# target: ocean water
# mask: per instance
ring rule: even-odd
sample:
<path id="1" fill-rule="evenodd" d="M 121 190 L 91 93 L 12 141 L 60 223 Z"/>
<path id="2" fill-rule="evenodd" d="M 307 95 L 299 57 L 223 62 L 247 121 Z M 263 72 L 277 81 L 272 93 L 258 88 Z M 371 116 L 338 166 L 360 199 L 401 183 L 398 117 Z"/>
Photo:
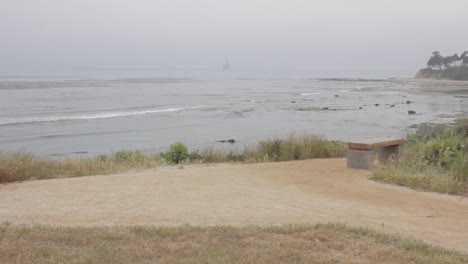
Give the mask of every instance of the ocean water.
<path id="1" fill-rule="evenodd" d="M 425 122 L 449 122 L 452 115 L 468 112 L 468 98 L 451 96 L 417 95 L 407 92 L 418 90 L 418 84 L 394 79 L 321 78 L 316 76 L 285 74 L 243 74 L 228 71 L 224 72 L 197 74 L 163 74 L 153 73 L 139 74 L 94 75 L 0 76 L 0 152 L 23 150 L 43 155 L 60 156 L 92 156 L 124 149 L 131 150 L 139 149 L 147 153 L 164 152 L 173 142 L 182 141 L 192 149 L 209 148 L 225 148 L 231 150 L 239 150 L 253 145 L 260 139 L 286 136 L 292 133 L 312 133 L 328 139 L 345 141 L 384 136 L 404 136 L 411 131 L 410 126 Z M 236 144 L 217 143 L 217 140 L 236 139 Z M 408 110 L 415 110 L 417 115 L 408 115 Z"/>

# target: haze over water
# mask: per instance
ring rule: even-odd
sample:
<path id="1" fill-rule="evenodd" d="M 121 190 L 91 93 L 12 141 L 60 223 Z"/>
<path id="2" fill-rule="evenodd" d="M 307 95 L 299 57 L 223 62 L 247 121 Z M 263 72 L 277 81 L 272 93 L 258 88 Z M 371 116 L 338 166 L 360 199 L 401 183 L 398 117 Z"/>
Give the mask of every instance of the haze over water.
<path id="1" fill-rule="evenodd" d="M 407 134 L 409 126 L 423 122 L 445 122 L 451 119 L 439 116 L 466 112 L 466 97 L 412 95 L 403 91 L 417 89 L 418 84 L 394 80 L 387 77 L 412 77 L 425 63 L 434 49 L 448 55 L 465 50 L 468 39 L 466 32 L 468 0 L 380 0 L 332 0 L 328 1 L 310 0 L 268 1 L 264 0 L 200 0 L 196 1 L 178 0 L 131 1 L 125 0 L 40 0 L 3 1 L 0 11 L 0 35 L 2 39 L 0 53 L 0 152 L 24 149 L 44 156 L 93 155 L 127 149 L 139 149 L 150 153 L 164 151 L 175 141 L 182 141 L 192 148 L 219 147 L 234 150 L 253 145 L 260 139 L 285 136 L 292 132 L 318 134 L 330 139 L 346 140 Z M 221 67 L 226 60 L 232 64 L 232 70 L 222 72 Z M 238 142 L 232 145 L 215 142 L 233 138 Z M 408 110 L 415 110 L 417 115 L 408 115 Z"/>
<path id="2" fill-rule="evenodd" d="M 332 140 L 352 140 L 372 137 L 403 136 L 410 131 L 409 126 L 423 122 L 448 122 L 450 116 L 467 111 L 467 97 L 415 95 L 404 92 L 418 89 L 415 83 L 385 78 L 368 78 L 364 79 L 320 77 L 313 73 L 289 72 L 270 74 L 220 70 L 216 71 L 159 72 L 79 74 L 64 76 L 0 76 L 0 150 L 5 151 L 25 150 L 44 155 L 62 156 L 77 155 L 94 155 L 126 149 L 139 149 L 149 153 L 165 151 L 173 142 L 182 141 L 192 149 L 216 147 L 234 150 L 254 145 L 260 139 L 288 136 L 291 132 L 316 134 Z M 215 142 L 234 138 L 238 143 L 230 144 Z M 408 110 L 415 110 L 417 115 L 408 115 Z"/>

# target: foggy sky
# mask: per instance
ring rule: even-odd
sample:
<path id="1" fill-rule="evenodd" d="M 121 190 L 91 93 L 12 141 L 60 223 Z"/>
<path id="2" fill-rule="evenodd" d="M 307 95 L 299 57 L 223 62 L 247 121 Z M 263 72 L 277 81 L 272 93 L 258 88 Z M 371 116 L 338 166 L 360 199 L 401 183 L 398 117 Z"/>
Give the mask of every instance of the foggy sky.
<path id="1" fill-rule="evenodd" d="M 462 52 L 468 49 L 468 0 L 328 0 L 324 1 L 302 0 L 83 0 L 0 0 L 0 70 L 56 68 L 196 68 L 207 69 L 219 67 L 227 57 L 236 69 L 325 69 L 329 70 L 350 69 L 406 69 L 414 72 L 423 66 L 433 50 L 439 50 L 445 55 Z"/>

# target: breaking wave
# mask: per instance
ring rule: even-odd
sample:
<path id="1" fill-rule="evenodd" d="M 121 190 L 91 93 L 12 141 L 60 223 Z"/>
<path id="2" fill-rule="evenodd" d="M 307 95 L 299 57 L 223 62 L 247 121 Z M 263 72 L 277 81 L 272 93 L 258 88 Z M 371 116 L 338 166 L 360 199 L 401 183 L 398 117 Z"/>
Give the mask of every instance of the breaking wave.
<path id="1" fill-rule="evenodd" d="M 192 107 L 178 108 L 154 109 L 139 110 L 127 111 L 112 111 L 81 115 L 58 116 L 42 117 L 16 118 L 6 119 L 0 119 L 0 125 L 25 124 L 29 123 L 50 122 L 66 121 L 79 120 L 84 120 L 101 119 L 121 117 L 142 115 L 151 114 L 161 113 L 178 112 L 186 110 L 203 108 L 205 106 L 196 106 Z"/>

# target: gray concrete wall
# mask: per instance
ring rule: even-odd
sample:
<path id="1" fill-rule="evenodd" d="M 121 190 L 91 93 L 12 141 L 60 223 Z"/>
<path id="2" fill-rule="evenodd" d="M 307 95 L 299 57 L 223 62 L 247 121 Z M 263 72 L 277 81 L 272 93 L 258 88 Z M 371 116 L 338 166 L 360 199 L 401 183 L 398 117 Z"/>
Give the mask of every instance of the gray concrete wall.
<path id="1" fill-rule="evenodd" d="M 348 150 L 347 161 L 347 167 L 349 168 L 364 169 L 372 169 L 374 166 L 374 154 L 373 150 L 366 151 L 364 150 L 354 150 L 350 149 Z"/>

